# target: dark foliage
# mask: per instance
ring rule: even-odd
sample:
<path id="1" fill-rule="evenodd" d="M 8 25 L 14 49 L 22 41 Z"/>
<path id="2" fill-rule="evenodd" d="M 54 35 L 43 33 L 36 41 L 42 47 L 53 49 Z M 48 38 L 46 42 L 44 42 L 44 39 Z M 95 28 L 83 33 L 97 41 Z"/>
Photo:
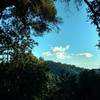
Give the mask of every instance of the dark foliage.
<path id="1" fill-rule="evenodd" d="M 79 73 L 79 71 L 80 73 L 83 69 L 79 67 L 77 67 L 74 65 L 66 64 L 62 64 L 58 62 L 58 63 L 51 61 L 46 61 L 47 64 L 49 69 L 50 73 L 52 73 L 56 75 L 64 75 L 65 73 L 65 76 L 67 72 L 68 73 L 78 75 Z"/>
<path id="2" fill-rule="evenodd" d="M 10 57 L 14 55 L 18 56 L 18 53 L 21 51 L 27 52 L 31 52 L 32 48 L 36 45 L 38 45 L 38 43 L 34 41 L 33 36 L 40 36 L 44 35 L 44 32 L 48 32 L 52 30 L 52 27 L 58 28 L 58 26 L 57 26 L 60 20 L 57 16 L 57 13 L 54 2 L 51 0 L 0 0 L 0 18 L 1 22 L 0 29 L 0 55 L 1 55 L 8 59 L 6 60 L 10 59 Z M 6 61 L 5 58 L 4 60 Z"/>
<path id="3" fill-rule="evenodd" d="M 19 58 L 19 62 L 20 63 L 16 64 L 16 60 L 13 59 L 10 63 L 1 63 L 0 66 L 0 96 L 1 100 L 7 99 L 14 100 L 76 100 L 100 100 L 100 70 L 95 69 L 91 70 L 85 69 L 81 69 L 81 67 L 78 71 L 78 68 L 74 66 L 74 69 L 72 65 L 68 65 L 57 63 L 54 64 L 54 62 L 44 62 L 43 59 L 38 59 L 35 57 L 29 54 L 21 54 Z M 52 69 L 53 67 L 52 66 L 58 67 L 58 69 L 61 70 L 63 66 L 64 67 L 63 71 L 64 72 L 60 71 L 59 72 L 59 74 L 55 72 L 58 70 Z M 47 67 L 47 63 L 51 63 L 49 65 L 49 67 Z M 69 69 L 68 71 L 66 70 Z M 77 74 L 76 72 L 77 70 Z"/>
<path id="4" fill-rule="evenodd" d="M 59 18 L 56 16 L 57 14 L 53 0 L 1 0 L 0 3 L 0 18 L 1 22 L 0 31 L 0 55 L 5 58 L 0 63 L 0 100 L 4 100 L 8 99 L 13 100 L 76 100 L 100 100 L 100 70 L 86 70 L 79 68 L 77 68 L 73 65 L 67 65 L 59 63 L 51 62 L 49 61 L 45 63 L 42 59 L 37 59 L 36 57 L 32 56 L 30 52 L 31 52 L 32 48 L 35 44 L 37 44 L 31 37 L 32 35 L 37 36 L 42 36 L 45 31 L 47 31 L 47 32 L 51 30 L 53 26 L 57 26 Z M 97 26 L 97 30 L 99 33 L 99 38 L 100 36 L 100 0 L 92 0 L 94 1 L 83 0 L 88 6 L 88 13 L 89 19 L 92 19 L 92 23 Z M 82 4 L 82 0 L 74 0 L 75 4 L 76 2 L 76 7 L 78 7 Z M 63 0 L 68 3 L 72 0 Z M 100 41 L 96 46 L 100 47 Z M 49 68 L 49 73 L 48 71 Z"/>
<path id="5" fill-rule="evenodd" d="M 80 73 L 79 81 L 80 93 L 80 99 L 83 100 L 100 100 L 100 84 L 99 86 L 100 82 L 100 74 L 98 74 L 93 70 L 87 71 L 89 70 L 84 70 L 84 71 Z"/>
<path id="6" fill-rule="evenodd" d="M 17 65 L 14 61 L 10 63 L 1 63 L 0 66 L 0 99 L 3 100 L 9 99 L 10 100 L 37 100 L 34 98 L 41 98 L 39 97 L 43 98 L 43 92 L 45 91 L 46 87 L 47 78 L 46 74 L 47 70 L 47 67 L 44 61 L 39 60 L 34 57 L 33 58 L 30 54 L 27 58 L 25 58 L 25 54 L 23 59 L 28 60 L 25 63 L 20 61 L 21 62 Z"/>
<path id="7" fill-rule="evenodd" d="M 69 65 L 70 69 L 70 71 L 68 70 L 68 72 L 67 69 L 68 69 L 66 64 L 65 69 L 66 71 L 63 71 L 65 73 L 57 74 L 58 70 L 52 69 L 53 67 L 51 66 L 54 66 L 60 70 L 64 67 L 64 64 L 62 64 L 58 63 L 58 64 L 53 62 L 49 62 L 51 67 L 48 67 L 53 70 L 55 71 L 52 71 L 54 74 L 59 76 L 59 79 L 57 79 L 55 91 L 53 91 L 53 95 L 52 93 L 47 100 L 52 100 L 50 99 L 55 100 L 100 100 L 100 70 L 98 69 L 94 70 L 96 69 L 88 70 L 90 69 L 80 69 L 80 71 L 78 71 L 76 67 L 73 70 L 75 71 L 72 71 L 73 73 L 70 72 L 71 71 L 72 67 L 73 69 L 73 67 Z M 76 72 L 77 70 L 77 74 Z"/>

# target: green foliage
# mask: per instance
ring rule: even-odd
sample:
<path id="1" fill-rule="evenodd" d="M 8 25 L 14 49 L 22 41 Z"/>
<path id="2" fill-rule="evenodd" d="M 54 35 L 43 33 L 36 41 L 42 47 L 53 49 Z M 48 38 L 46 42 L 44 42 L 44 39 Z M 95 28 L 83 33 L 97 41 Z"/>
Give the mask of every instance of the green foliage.
<path id="1" fill-rule="evenodd" d="M 38 59 L 34 56 L 31 53 L 31 49 L 37 44 L 33 39 L 31 36 L 41 36 L 43 35 L 45 31 L 49 32 L 52 28 L 52 26 L 57 26 L 59 19 L 57 16 L 57 13 L 54 2 L 56 0 L 1 0 L 0 3 L 0 18 L 1 22 L 0 31 L 0 54 L 4 58 L 8 58 L 0 62 L 0 99 L 3 100 L 7 99 L 14 100 L 76 100 L 100 100 L 100 70 L 98 70 L 99 74 L 94 70 L 86 70 L 78 68 L 72 65 L 67 65 L 59 63 L 49 62 L 44 62 L 43 58 Z M 97 27 L 97 31 L 100 32 L 100 2 L 99 0 L 87 1 L 89 0 L 84 0 L 84 2 L 88 5 L 88 9 L 89 17 L 92 21 Z M 78 8 L 82 3 L 82 0 L 74 0 L 74 1 Z M 63 0 L 68 3 L 72 1 L 70 0 Z M 96 46 L 100 47 L 100 43 Z"/>
<path id="2" fill-rule="evenodd" d="M 62 75 L 63 75 L 67 73 L 78 75 L 83 69 L 79 67 L 77 67 L 74 65 L 67 64 L 63 64 L 58 62 L 59 63 L 51 61 L 46 61 L 47 64 L 50 71 L 50 73 L 52 73 L 59 76 Z"/>
<path id="3" fill-rule="evenodd" d="M 64 73 L 61 72 L 61 74 L 56 74 L 54 73 L 58 73 L 56 71 L 59 71 L 54 69 L 52 70 L 56 70 L 52 72 L 56 75 L 55 77 L 56 82 L 54 81 L 53 81 L 55 84 L 56 85 L 52 88 L 51 89 L 48 97 L 47 100 L 100 100 L 100 69 L 91 69 L 93 70 L 85 69 L 81 69 L 79 70 L 81 71 L 76 70 L 77 68 L 75 67 L 72 72 L 72 73 L 68 71 L 69 70 L 63 71 Z M 50 63 L 49 61 L 49 63 L 51 66 L 51 68 L 53 68 L 52 66 L 59 67 L 57 68 L 60 70 L 61 70 L 60 67 L 62 68 L 64 65 L 65 64 L 56 63 L 52 62 Z M 70 67 L 70 70 L 71 72 L 72 66 L 68 66 Z M 57 78 L 56 76 L 57 75 L 59 77 Z M 66 65 L 66 69 L 68 69 L 67 67 Z M 77 73 L 75 72 L 77 71 Z"/>
<path id="4" fill-rule="evenodd" d="M 77 86 L 76 76 L 74 75 L 70 75 L 68 72 L 65 77 L 65 75 L 63 76 L 58 77 L 60 78 L 60 82 L 59 80 L 57 84 L 57 89 L 56 90 L 51 98 L 54 100 L 70 100 L 79 99 L 77 98 L 78 92 L 78 84 Z"/>
<path id="5" fill-rule="evenodd" d="M 9 63 L 1 63 L 0 66 L 0 96 L 1 100 L 7 99 L 16 100 L 76 100 L 100 100 L 100 69 L 92 70 L 80 69 L 80 71 L 78 71 L 76 67 L 74 65 L 74 69 L 73 68 L 73 66 L 69 66 L 71 71 L 72 68 L 74 71 L 70 72 L 68 71 L 63 71 L 64 73 L 61 72 L 61 74 L 54 74 L 57 72 L 55 71 L 54 70 L 52 74 L 50 70 L 50 67 L 47 66 L 47 64 L 42 58 L 38 59 L 31 54 L 27 53 L 26 54 L 22 52 L 21 52 L 19 56 L 18 63 L 14 57 Z M 61 65 L 60 63 L 59 69 L 61 67 L 65 65 L 63 64 Z M 54 61 L 51 65 L 51 69 L 53 64 L 54 67 Z M 76 70 L 79 72 L 76 73 Z M 57 66 L 55 63 L 56 67 L 57 67 L 58 63 Z M 67 70 L 67 65 L 66 68 Z"/>
<path id="6" fill-rule="evenodd" d="M 24 17 L 28 9 L 31 9 L 31 11 L 37 14 L 39 14 L 45 18 L 46 20 L 50 21 L 54 20 L 54 19 L 56 15 L 56 11 L 55 6 L 53 0 L 13 0 L 15 1 L 11 0 L 5 0 L 7 1 L 3 0 L 1 1 L 0 2 L 0 11 L 4 10 L 5 8 L 11 6 L 15 6 L 16 8 L 16 12 L 14 12 L 14 15 L 17 16 Z M 49 15 L 51 16 L 48 16 Z"/>
<path id="7" fill-rule="evenodd" d="M 46 74 L 48 70 L 46 65 L 44 61 L 39 60 L 35 57 L 31 55 L 26 54 L 26 55 L 24 54 L 23 56 L 22 54 L 19 60 L 21 61 L 17 64 L 14 60 L 12 62 L 8 63 L 1 63 L 0 66 L 0 98 L 2 98 L 1 100 L 9 99 L 14 100 L 37 100 L 34 98 L 41 98 L 39 97 L 43 98 L 43 92 L 45 91 L 46 87 L 47 80 L 47 76 Z M 23 62 L 24 61 L 26 62 Z"/>
<path id="8" fill-rule="evenodd" d="M 80 75 L 79 80 L 80 94 L 80 99 L 96 100 L 99 100 L 100 98 L 100 89 L 99 91 L 100 87 L 100 73 L 97 74 L 94 70 L 85 70 L 81 72 Z"/>
<path id="9" fill-rule="evenodd" d="M 36 45 L 38 45 L 38 43 L 34 41 L 33 36 L 40 36 L 44 35 L 44 32 L 48 32 L 52 30 L 52 26 L 56 28 L 60 20 L 57 16 L 57 13 L 54 2 L 51 0 L 13 0 L 3 0 L 1 1 L 0 2 L 0 18 L 1 22 L 0 29 L 0 55 L 4 55 L 5 58 L 10 59 L 10 57 L 14 55 L 18 56 L 18 53 L 21 51 L 27 52 L 31 52 L 32 48 Z"/>

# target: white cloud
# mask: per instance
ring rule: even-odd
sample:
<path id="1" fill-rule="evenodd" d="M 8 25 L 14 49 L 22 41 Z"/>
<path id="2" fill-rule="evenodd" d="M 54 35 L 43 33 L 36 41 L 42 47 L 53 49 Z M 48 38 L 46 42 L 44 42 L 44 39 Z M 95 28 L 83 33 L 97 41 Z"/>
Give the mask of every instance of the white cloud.
<path id="1" fill-rule="evenodd" d="M 53 56 L 51 57 L 56 57 L 56 59 L 61 60 L 65 60 L 67 58 L 68 59 L 72 58 L 67 54 L 67 52 L 70 47 L 70 45 L 65 46 L 67 47 L 58 46 L 54 47 L 49 51 L 44 52 L 42 53 L 43 57 L 48 57 Z"/>
<path id="2" fill-rule="evenodd" d="M 57 47 L 59 46 L 55 47 L 52 49 L 53 54 L 54 53 L 65 52 L 66 48 L 61 47 L 63 46 Z"/>
<path id="3" fill-rule="evenodd" d="M 66 56 L 64 52 L 61 52 L 56 55 L 57 59 L 61 60 L 65 60 Z"/>
<path id="4" fill-rule="evenodd" d="M 70 45 L 67 45 L 66 47 L 67 51 L 70 47 Z"/>
<path id="5" fill-rule="evenodd" d="M 83 53 L 78 53 L 76 54 L 72 53 L 71 56 L 75 56 L 73 57 L 78 56 L 82 57 L 82 56 L 86 58 L 91 58 L 95 55 L 89 52 L 81 52 Z"/>
<path id="6" fill-rule="evenodd" d="M 89 58 L 93 57 L 93 54 L 88 52 L 83 53 L 78 54 L 79 56 L 83 56 L 87 58 Z"/>
<path id="7" fill-rule="evenodd" d="M 41 54 L 45 57 L 48 56 L 52 56 L 51 52 L 49 51 L 45 52 L 44 52 Z"/>
<path id="8" fill-rule="evenodd" d="M 42 53 L 42 56 L 48 59 L 49 57 L 49 59 L 52 58 L 60 61 L 61 60 L 62 61 L 70 59 L 72 60 L 76 58 L 74 57 L 81 57 L 88 58 L 92 58 L 94 55 L 92 53 L 88 52 L 82 52 L 78 53 L 74 54 L 76 53 L 70 53 L 72 54 L 68 53 L 69 48 L 70 50 L 70 45 L 68 45 L 64 47 L 60 46 L 56 46 L 51 48 L 51 50 L 47 51 Z"/>
<path id="9" fill-rule="evenodd" d="M 66 56 L 67 59 L 71 59 L 72 57 L 69 55 Z"/>

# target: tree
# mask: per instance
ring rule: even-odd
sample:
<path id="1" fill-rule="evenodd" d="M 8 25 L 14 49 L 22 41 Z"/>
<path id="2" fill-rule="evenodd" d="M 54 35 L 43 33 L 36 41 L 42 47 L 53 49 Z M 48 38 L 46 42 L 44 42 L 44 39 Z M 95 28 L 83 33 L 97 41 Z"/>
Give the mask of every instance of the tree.
<path id="1" fill-rule="evenodd" d="M 81 72 L 79 76 L 79 81 L 80 95 L 80 99 L 83 100 L 99 100 L 100 98 L 100 89 L 99 91 L 100 87 L 100 84 L 99 86 L 100 82 L 100 75 L 95 72 L 97 71 L 93 70 L 85 70 Z"/>
<path id="2" fill-rule="evenodd" d="M 57 88 L 54 93 L 52 97 L 50 98 L 53 100 L 75 100 L 76 99 L 77 100 L 79 95 L 78 92 L 78 87 L 76 77 L 77 76 L 69 73 L 69 72 L 67 73 L 65 74 L 67 75 L 63 75 L 59 77 L 60 79 L 56 85 Z"/>
<path id="3" fill-rule="evenodd" d="M 43 95 L 46 88 L 47 81 L 48 79 L 46 74 L 48 71 L 48 69 L 44 61 L 42 60 L 40 60 L 30 54 L 22 54 L 24 55 L 20 55 L 22 56 L 18 58 L 20 59 L 20 63 L 17 67 L 15 64 L 17 64 L 13 61 L 17 61 L 13 59 L 12 62 L 8 63 L 1 63 L 0 66 L 0 96 L 1 100 L 7 99 L 16 100 L 37 100 L 39 98 L 43 99 L 44 98 Z M 25 61 L 26 61 L 26 63 L 22 62 Z"/>
<path id="4" fill-rule="evenodd" d="M 74 2 L 76 6 L 76 9 L 77 7 L 79 11 L 79 7 L 83 4 L 83 2 L 87 5 L 88 9 L 87 10 L 88 16 L 91 21 L 91 23 L 95 25 L 98 33 L 99 39 L 100 37 L 100 0 L 59 0 L 65 2 L 67 4 L 69 4 L 70 2 Z M 98 46 L 100 49 L 100 39 L 98 43 L 96 46 Z M 67 6 L 68 6 L 69 5 L 67 5 Z"/>
<path id="5" fill-rule="evenodd" d="M 51 31 L 52 27 L 57 26 L 59 18 L 57 17 L 57 13 L 53 0 L 6 0 L 7 1 L 4 0 L 0 1 L 0 58 L 2 54 L 2 58 L 4 55 L 4 62 L 0 62 L 0 97 L 4 99 L 24 100 L 33 100 L 42 99 L 44 100 L 46 86 L 47 84 L 47 73 L 48 69 L 43 59 L 37 59 L 36 57 L 32 56 L 31 51 L 35 44 L 36 45 L 37 45 L 32 36 L 41 36 L 46 32 Z"/>
<path id="6" fill-rule="evenodd" d="M 31 51 L 32 47 L 34 47 L 35 44 L 37 44 L 37 42 L 35 42 L 32 36 L 41 36 L 46 32 L 50 31 L 52 28 L 52 26 L 57 26 L 59 18 L 57 17 L 57 13 L 53 0 L 13 0 L 4 0 L 0 1 L 0 19 L 1 23 L 0 28 L 0 54 L 5 56 L 6 54 L 7 56 L 6 58 L 10 58 L 8 56 L 15 55 L 17 56 L 19 51 L 27 51 L 27 52 Z"/>

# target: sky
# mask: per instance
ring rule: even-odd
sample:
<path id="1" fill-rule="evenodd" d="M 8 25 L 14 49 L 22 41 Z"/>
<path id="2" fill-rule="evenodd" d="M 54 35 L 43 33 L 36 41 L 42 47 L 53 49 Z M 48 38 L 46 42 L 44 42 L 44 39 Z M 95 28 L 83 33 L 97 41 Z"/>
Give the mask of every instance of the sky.
<path id="1" fill-rule="evenodd" d="M 86 5 L 84 4 L 80 9 L 80 11 L 77 11 L 77 10 L 74 5 L 74 4 L 71 3 L 69 7 L 69 8 L 59 2 L 56 3 L 56 4 L 58 15 L 59 16 L 63 19 L 63 23 L 59 25 L 60 29 L 60 31 L 59 32 L 53 31 L 47 34 L 42 37 L 38 37 L 34 38 L 39 44 L 38 46 L 33 49 L 33 54 L 38 57 L 42 57 L 46 60 L 51 60 L 57 62 L 58 62 L 75 65 L 79 67 L 89 68 L 90 69 L 99 68 L 100 66 L 100 50 L 95 46 L 99 40 L 98 35 L 96 31 L 96 28 L 93 24 L 92 26 L 90 19 L 89 21 L 87 16 L 86 9 Z"/>

